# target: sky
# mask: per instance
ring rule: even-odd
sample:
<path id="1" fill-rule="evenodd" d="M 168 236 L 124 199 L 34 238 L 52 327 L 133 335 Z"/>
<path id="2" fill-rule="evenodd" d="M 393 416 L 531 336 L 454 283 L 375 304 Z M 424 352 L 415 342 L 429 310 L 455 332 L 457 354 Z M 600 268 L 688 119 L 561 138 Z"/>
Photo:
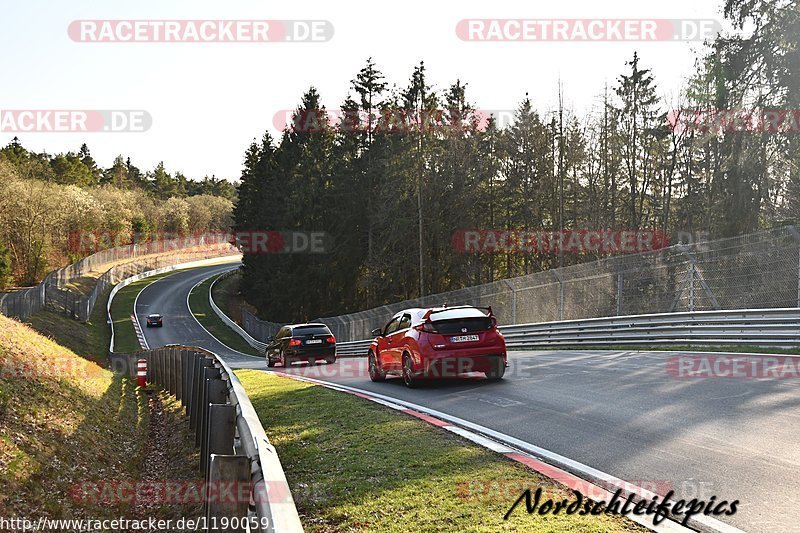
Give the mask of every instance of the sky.
<path id="1" fill-rule="evenodd" d="M 0 82 L 0 110 L 144 110 L 152 119 L 152 126 L 144 132 L 77 132 L 61 133 L 0 131 L 0 145 L 6 145 L 16 134 L 27 149 L 52 153 L 74 150 L 87 143 L 99 165 L 107 167 L 119 153 L 131 157 L 136 166 L 147 171 L 163 160 L 169 172 L 180 171 L 194 179 L 209 175 L 236 180 L 240 174 L 245 148 L 267 130 L 275 137 L 274 114 L 297 106 L 308 86 L 316 86 L 326 107 L 337 109 L 350 90 L 350 82 L 371 55 L 391 85 L 405 86 L 415 65 L 424 59 L 430 81 L 440 92 L 458 79 L 467 83 L 467 98 L 482 110 L 513 110 L 527 93 L 541 114 L 556 107 L 559 79 L 563 87 L 564 103 L 580 116 L 598 105 L 606 83 L 612 86 L 636 50 L 643 66 L 652 69 L 662 97 L 674 103 L 703 46 L 697 41 L 623 42 L 471 42 L 460 39 L 455 28 L 461 19 L 714 19 L 723 23 L 722 0 L 623 1 L 563 0 L 557 2 L 494 0 L 363 2 L 305 0 L 301 2 L 140 0 L 136 2 L 26 0 L 5 3 L 0 21 L 0 44 L 3 54 Z M 121 20 L 230 19 L 253 20 L 325 20 L 333 27 L 333 38 L 324 42 L 210 43 L 110 43 L 74 42 L 67 31 L 73 20 Z"/>

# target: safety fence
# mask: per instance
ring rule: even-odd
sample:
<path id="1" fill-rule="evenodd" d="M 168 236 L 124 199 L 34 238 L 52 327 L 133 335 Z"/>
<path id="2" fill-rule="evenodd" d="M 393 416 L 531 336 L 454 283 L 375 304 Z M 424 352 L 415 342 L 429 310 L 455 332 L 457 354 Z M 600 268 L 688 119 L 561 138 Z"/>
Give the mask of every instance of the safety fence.
<path id="1" fill-rule="evenodd" d="M 500 326 L 508 349 L 581 347 L 666 346 L 746 346 L 791 349 L 800 347 L 800 309 L 796 308 L 780 309 L 761 309 L 726 311 L 702 311 L 600 318 Z M 371 339 L 337 343 L 337 355 L 367 355 Z"/>
<path id="2" fill-rule="evenodd" d="M 46 306 L 68 315 L 77 320 L 88 321 L 98 297 L 106 290 L 121 280 L 137 274 L 172 264 L 188 262 L 199 259 L 227 256 L 238 251 L 230 243 L 217 240 L 212 235 L 207 242 L 202 239 L 189 242 L 179 239 L 138 244 L 104 250 L 65 267 L 49 273 L 38 286 L 12 292 L 0 293 L 0 314 L 23 320 Z M 93 282 L 93 290 L 84 295 L 65 286 L 104 268 L 108 269 Z"/>
<path id="3" fill-rule="evenodd" d="M 800 307 L 800 235 L 793 225 L 770 231 L 690 245 L 677 245 L 655 252 L 621 256 L 546 271 L 395 303 L 356 313 L 315 319 L 328 325 L 340 341 L 367 339 L 371 330 L 384 326 L 394 313 L 406 308 L 451 305 L 492 306 L 500 324 L 524 324 L 618 316 L 716 310 L 779 308 Z M 243 328 L 262 342 L 275 327 L 273 323 L 260 323 L 256 317 L 243 318 Z"/>
<path id="4" fill-rule="evenodd" d="M 283 469 L 275 449 L 269 441 L 255 411 L 240 382 L 228 365 L 214 353 L 201 348 L 186 346 L 166 346 L 160 348 L 125 354 L 111 353 L 110 358 L 111 369 L 135 380 L 138 360 L 143 359 L 147 362 L 147 381 L 157 385 L 180 400 L 189 418 L 189 427 L 195 432 L 195 444 L 200 450 L 200 470 L 207 489 L 204 508 L 208 524 L 225 525 L 224 531 L 294 532 L 303 530 Z M 226 487 L 233 498 L 211 497 L 223 491 L 213 487 Z"/>
<path id="5" fill-rule="evenodd" d="M 241 312 L 242 322 L 240 327 L 252 337 L 261 342 L 267 342 L 269 338 L 275 336 L 277 332 L 283 324 L 265 321 L 258 318 L 246 309 L 242 307 Z"/>

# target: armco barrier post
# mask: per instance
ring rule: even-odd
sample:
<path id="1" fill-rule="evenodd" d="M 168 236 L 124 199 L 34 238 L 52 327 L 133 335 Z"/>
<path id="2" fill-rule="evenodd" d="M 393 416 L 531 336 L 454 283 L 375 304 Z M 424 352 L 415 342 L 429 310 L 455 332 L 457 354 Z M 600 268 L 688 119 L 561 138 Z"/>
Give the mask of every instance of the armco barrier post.
<path id="1" fill-rule="evenodd" d="M 158 372 L 159 384 L 162 390 L 167 388 L 167 382 L 168 382 L 166 373 L 167 371 L 166 364 L 166 349 L 162 348 L 158 348 Z"/>
<path id="2" fill-rule="evenodd" d="M 233 453 L 233 448 L 231 444 L 230 449 L 213 451 L 209 447 L 210 442 L 214 440 L 213 435 L 225 430 L 219 424 L 215 424 L 211 416 L 214 406 L 220 404 L 226 404 L 227 383 L 221 379 L 210 379 L 206 385 L 206 396 L 207 402 L 204 407 L 206 414 L 205 434 L 200 446 L 201 450 L 200 462 L 201 470 L 204 475 L 204 479 L 207 479 L 209 453 Z M 234 418 L 235 416 L 235 406 L 234 408 Z"/>
<path id="3" fill-rule="evenodd" d="M 169 351 L 170 371 L 170 389 L 172 394 L 177 398 L 179 397 L 178 380 L 178 369 L 179 367 L 177 359 L 179 354 L 179 349 L 176 347 L 171 347 Z"/>
<path id="4" fill-rule="evenodd" d="M 195 441 L 196 446 L 200 447 L 205 438 L 205 433 L 207 430 L 207 420 L 208 390 L 207 385 L 210 380 L 220 378 L 220 372 L 218 368 L 212 367 L 204 368 L 203 377 L 200 384 L 201 392 L 200 396 L 201 400 L 199 404 L 200 408 L 198 412 L 198 429 Z"/>
<path id="5" fill-rule="evenodd" d="M 186 350 L 182 348 L 176 351 L 175 360 L 176 391 L 176 398 L 181 401 L 183 397 L 183 361 L 185 357 Z"/>
<path id="6" fill-rule="evenodd" d="M 186 407 L 186 413 L 188 417 L 190 412 L 192 375 L 194 375 L 194 370 L 195 362 L 199 357 L 198 353 L 192 350 L 188 350 L 185 357 L 183 374 L 184 378 L 183 383 L 183 388 L 184 392 L 182 400 L 182 405 Z"/>
<path id="7" fill-rule="evenodd" d="M 250 460 L 247 456 L 225 455 L 212 454 L 210 458 L 209 481 L 209 486 L 213 487 L 220 484 L 249 482 L 250 478 Z M 240 526 L 236 528 L 230 527 L 218 531 L 231 532 L 246 532 L 247 521 L 242 519 L 247 516 L 249 502 L 242 498 L 235 497 L 231 498 L 220 498 L 216 501 L 209 499 L 206 504 L 206 516 L 209 524 L 220 523 L 220 517 L 237 518 L 241 520 L 228 520 L 228 525 Z M 232 491 L 238 494 L 239 490 Z M 215 491 L 218 495 L 221 491 Z"/>
<path id="8" fill-rule="evenodd" d="M 158 356 L 157 358 L 158 350 L 153 351 L 149 352 L 150 360 L 148 363 L 148 368 L 150 368 L 152 373 L 152 377 L 149 381 L 152 383 L 157 384 L 158 382 Z"/>
<path id="9" fill-rule="evenodd" d="M 147 362 L 147 379 L 148 383 L 154 383 L 154 359 L 152 356 L 152 352 L 145 352 L 143 355 Z"/>
<path id="10" fill-rule="evenodd" d="M 163 348 L 158 348 L 155 353 L 156 367 L 156 382 L 159 386 L 159 387 L 163 388 Z"/>
<path id="11" fill-rule="evenodd" d="M 213 362 L 201 355 L 195 359 L 194 370 L 191 383 L 191 392 L 190 396 L 191 400 L 190 409 L 190 429 L 198 430 L 198 423 L 199 407 L 201 399 L 200 396 L 201 385 L 204 368 L 211 366 Z"/>
<path id="12" fill-rule="evenodd" d="M 234 443 L 236 427 L 236 407 L 229 404 L 217 404 L 213 403 L 209 405 L 209 426 L 214 429 L 209 432 L 205 458 L 208 464 L 211 455 L 229 455 L 234 453 Z M 206 470 L 206 479 L 210 476 L 209 472 Z"/>
<path id="13" fill-rule="evenodd" d="M 172 372 L 171 361 L 172 347 L 167 347 L 162 349 L 161 349 L 163 365 L 164 375 L 163 384 L 163 389 L 167 392 L 171 394 L 175 391 L 172 390 Z"/>

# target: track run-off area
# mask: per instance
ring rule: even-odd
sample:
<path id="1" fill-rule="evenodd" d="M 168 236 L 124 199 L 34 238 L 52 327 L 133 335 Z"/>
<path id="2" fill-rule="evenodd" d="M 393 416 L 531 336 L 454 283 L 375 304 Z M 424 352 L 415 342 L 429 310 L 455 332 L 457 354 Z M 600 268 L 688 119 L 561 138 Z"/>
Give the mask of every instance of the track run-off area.
<path id="1" fill-rule="evenodd" d="M 800 379 L 679 379 L 667 371 L 667 360 L 678 351 L 509 351 L 509 368 L 502 382 L 490 382 L 480 377 L 433 381 L 413 390 L 406 388 L 398 377 L 379 384 L 369 381 L 365 358 L 340 358 L 334 365 L 294 365 L 290 369 L 274 368 L 275 373 L 287 373 L 371 392 L 424 407 L 478 425 L 660 493 L 674 489 L 674 499 L 739 500 L 737 514 L 717 518 L 744 531 L 794 531 L 800 521 L 797 493 L 800 486 Z M 164 327 L 142 329 L 150 348 L 171 344 L 196 345 L 217 353 L 232 367 L 267 370 L 265 360 L 232 350 L 210 335 L 193 316 L 188 306 L 188 296 L 195 284 L 235 266 L 236 262 L 177 272 L 147 285 L 137 297 L 134 313 L 142 325 L 149 312 L 164 315 Z"/>

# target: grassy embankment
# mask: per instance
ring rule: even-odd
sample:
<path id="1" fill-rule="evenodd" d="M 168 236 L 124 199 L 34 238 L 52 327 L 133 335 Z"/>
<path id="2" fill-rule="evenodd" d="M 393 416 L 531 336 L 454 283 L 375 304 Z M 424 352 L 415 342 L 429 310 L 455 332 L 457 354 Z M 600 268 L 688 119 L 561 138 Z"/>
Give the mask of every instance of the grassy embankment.
<path id="1" fill-rule="evenodd" d="M 193 479 L 196 456 L 186 420 L 180 415 L 180 404 L 164 394 L 154 394 L 149 398 L 129 380 L 113 374 L 99 365 L 40 335 L 30 327 L 0 315 L 0 486 L 0 517 L 12 516 L 64 518 L 143 518 L 150 516 L 173 518 L 200 511 L 194 506 L 145 506 L 112 498 L 108 501 L 79 495 L 84 483 L 150 479 L 155 475 L 164 479 Z M 39 327 L 58 326 L 47 334 L 56 337 L 69 328 L 61 320 L 78 327 L 78 323 L 59 314 L 32 317 L 31 321 Z M 154 450 L 162 450 L 161 460 L 154 464 Z M 157 431 L 167 425 L 172 431 Z M 88 335 L 92 325 L 82 332 Z"/>

